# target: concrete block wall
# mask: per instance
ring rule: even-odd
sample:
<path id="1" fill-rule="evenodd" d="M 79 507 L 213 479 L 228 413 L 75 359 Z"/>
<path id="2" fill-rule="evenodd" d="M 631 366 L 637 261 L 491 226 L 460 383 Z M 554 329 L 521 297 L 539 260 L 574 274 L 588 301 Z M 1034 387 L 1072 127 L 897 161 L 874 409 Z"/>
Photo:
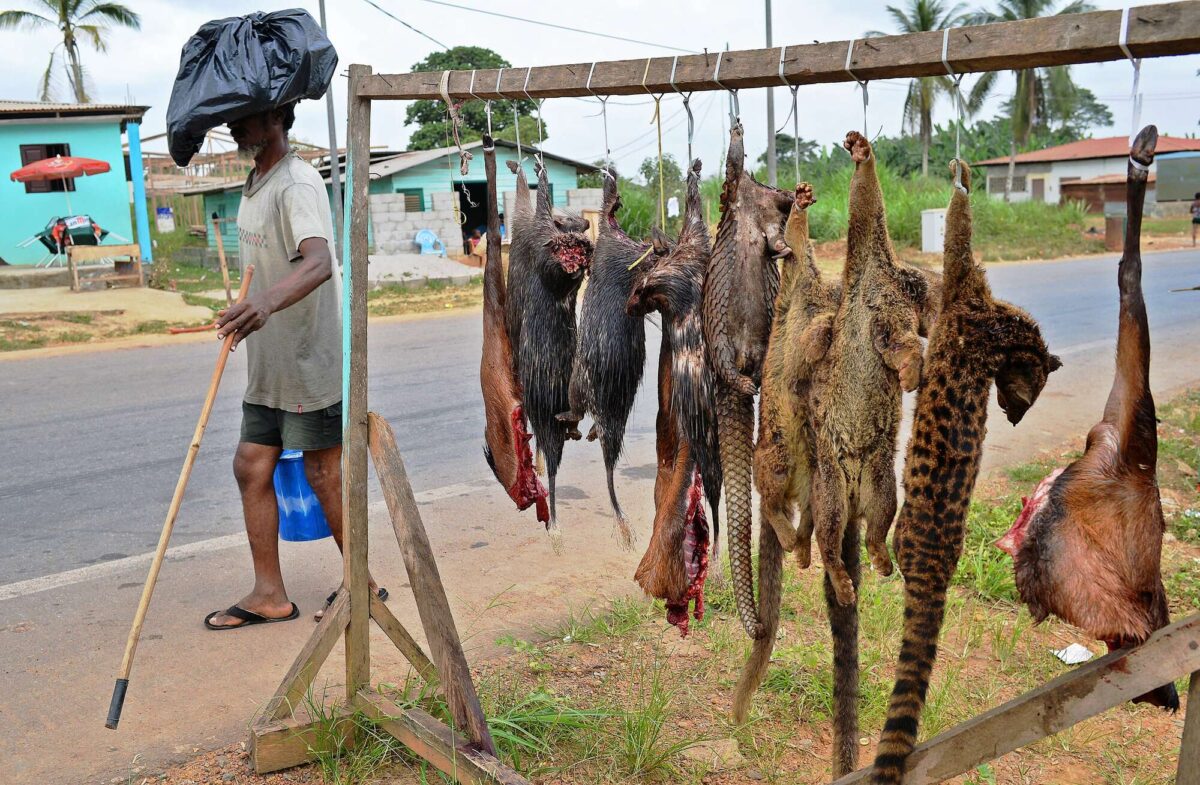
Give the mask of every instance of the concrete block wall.
<path id="1" fill-rule="evenodd" d="M 504 219 L 507 225 L 508 216 L 512 215 L 515 208 L 516 194 L 518 193 L 515 190 L 511 191 L 506 191 L 502 193 Z M 530 204 L 536 206 L 536 191 L 529 188 Z"/>
<path id="2" fill-rule="evenodd" d="M 418 249 L 413 240 L 418 231 L 429 228 L 444 242 L 449 256 L 459 256 L 463 253 L 460 223 L 456 220 L 452 201 L 458 195 L 450 192 L 435 192 L 431 194 L 433 210 L 409 213 L 405 211 L 404 194 L 374 194 L 369 197 L 373 237 L 375 251 L 380 254 L 411 253 Z"/>
<path id="3" fill-rule="evenodd" d="M 568 209 L 578 213 L 584 210 L 601 210 L 603 193 L 602 189 L 590 188 L 584 188 L 582 189 L 569 189 L 567 192 L 567 199 Z"/>

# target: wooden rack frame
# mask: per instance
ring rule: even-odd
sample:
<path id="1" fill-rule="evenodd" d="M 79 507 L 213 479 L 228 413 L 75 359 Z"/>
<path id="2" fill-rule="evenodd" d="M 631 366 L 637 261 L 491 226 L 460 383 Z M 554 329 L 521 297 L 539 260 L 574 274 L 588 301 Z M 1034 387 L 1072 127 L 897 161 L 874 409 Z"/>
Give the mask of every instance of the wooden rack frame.
<path id="1" fill-rule="evenodd" d="M 288 718 L 341 634 L 345 636 L 347 711 L 362 711 L 420 756 L 459 782 L 521 785 L 527 781 L 499 761 L 475 692 L 436 565 L 391 428 L 367 409 L 367 235 L 371 101 L 438 99 L 441 73 L 374 74 L 368 65 L 349 66 L 348 191 L 350 203 L 343 246 L 348 264 L 345 353 L 348 359 L 343 467 L 344 582 L 335 600 L 252 728 L 251 743 L 256 771 L 267 772 L 298 764 L 311 757 L 317 724 Z M 947 57 L 942 61 L 943 33 L 937 32 L 709 54 L 537 67 L 449 72 L 448 93 L 452 99 L 508 99 L 718 90 L 941 75 L 950 67 L 962 73 L 1121 60 L 1122 12 L 1107 11 L 953 29 L 946 37 Z M 935 783 L 1089 718 L 1170 680 L 1200 672 L 1200 614 L 1164 628 L 1135 650 L 1112 653 L 924 743 L 913 753 L 907 784 Z M 367 543 L 367 452 L 376 465 L 432 657 L 427 655 L 389 610 L 368 592 Z M 420 709 L 399 706 L 370 688 L 369 622 L 373 619 L 425 680 L 441 688 L 456 726 L 455 731 Z M 1127 47 L 1136 58 L 1200 53 L 1200 0 L 1134 7 L 1128 15 Z M 1179 764 L 1179 785 L 1200 784 L 1200 710 L 1187 713 Z M 863 782 L 869 774 L 865 769 L 842 778 L 837 785 Z M 1188 706 L 1200 695 L 1200 678 L 1192 678 Z"/>

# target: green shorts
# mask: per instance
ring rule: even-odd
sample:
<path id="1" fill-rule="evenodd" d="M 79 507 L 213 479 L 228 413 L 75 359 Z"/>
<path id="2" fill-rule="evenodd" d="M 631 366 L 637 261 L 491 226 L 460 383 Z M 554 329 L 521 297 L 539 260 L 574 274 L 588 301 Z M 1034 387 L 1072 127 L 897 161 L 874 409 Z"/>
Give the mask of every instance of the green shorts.
<path id="1" fill-rule="evenodd" d="M 243 401 L 243 419 L 241 427 L 240 441 L 292 450 L 306 451 L 326 449 L 342 445 L 342 403 L 338 402 L 320 410 L 298 413 L 286 411 Z"/>

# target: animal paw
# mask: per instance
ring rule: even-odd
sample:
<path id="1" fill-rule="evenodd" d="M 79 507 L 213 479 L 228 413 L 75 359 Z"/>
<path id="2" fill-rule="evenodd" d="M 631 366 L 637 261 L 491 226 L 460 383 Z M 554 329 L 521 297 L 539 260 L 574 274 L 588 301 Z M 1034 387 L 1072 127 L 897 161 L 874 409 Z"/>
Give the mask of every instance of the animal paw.
<path id="1" fill-rule="evenodd" d="M 843 146 L 850 153 L 852 160 L 858 163 L 865 162 L 870 157 L 871 151 L 870 144 L 863 134 L 857 131 L 851 131 L 847 133 Z"/>
<path id="2" fill-rule="evenodd" d="M 807 182 L 802 182 L 797 184 L 795 189 L 794 204 L 797 209 L 803 210 L 816 202 L 812 185 Z"/>
<path id="3" fill-rule="evenodd" d="M 868 542 L 867 547 L 872 563 L 873 567 L 878 574 L 885 577 L 891 575 L 893 571 L 893 565 L 887 547 L 886 542 L 876 543 Z"/>
<path id="4" fill-rule="evenodd" d="M 911 392 L 917 389 L 920 381 L 923 359 L 920 351 L 913 351 L 901 360 L 898 369 L 899 379 L 902 390 L 906 392 Z"/>
<path id="5" fill-rule="evenodd" d="M 857 600 L 855 587 L 849 576 L 843 571 L 841 575 L 830 575 L 831 581 L 837 601 L 841 606 L 850 606 L 855 604 Z"/>
<path id="6" fill-rule="evenodd" d="M 808 538 L 802 537 L 797 540 L 796 547 L 794 551 L 796 562 L 800 568 L 808 568 L 811 564 L 811 542 Z"/>
<path id="7" fill-rule="evenodd" d="M 815 318 L 805 329 L 801 335 L 800 340 L 805 359 L 810 365 L 817 363 L 826 355 L 831 345 L 833 334 L 833 317 L 830 313 Z"/>

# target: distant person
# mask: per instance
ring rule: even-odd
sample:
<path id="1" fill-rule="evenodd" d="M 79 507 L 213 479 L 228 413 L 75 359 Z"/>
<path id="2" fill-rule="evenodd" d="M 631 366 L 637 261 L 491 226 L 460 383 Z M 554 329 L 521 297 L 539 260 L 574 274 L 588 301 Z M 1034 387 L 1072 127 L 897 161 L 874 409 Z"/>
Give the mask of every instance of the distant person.
<path id="1" fill-rule="evenodd" d="M 1194 199 L 1190 206 L 1190 210 L 1192 226 L 1192 242 L 1194 248 L 1197 243 L 1197 232 L 1200 225 L 1200 192 L 1194 193 Z"/>
<path id="2" fill-rule="evenodd" d="M 274 471 L 283 449 L 303 451 L 307 478 L 318 498 L 338 547 L 342 546 L 341 456 L 342 452 L 342 338 L 339 290 L 331 253 L 332 219 L 322 175 L 290 150 L 287 135 L 295 120 L 293 103 L 230 123 L 229 128 L 240 154 L 255 163 L 244 184 L 237 222 L 241 265 L 255 267 L 247 299 L 218 313 L 218 338 L 234 335 L 233 347 L 247 341 L 248 382 L 243 401 L 240 439 L 232 467 L 240 490 L 255 579 L 252 591 L 226 610 L 210 613 L 204 620 L 208 629 L 225 630 L 298 618 L 299 608 L 288 598 L 279 562 L 277 504 L 273 484 Z M 372 581 L 369 586 L 384 600 L 387 594 Z"/>

